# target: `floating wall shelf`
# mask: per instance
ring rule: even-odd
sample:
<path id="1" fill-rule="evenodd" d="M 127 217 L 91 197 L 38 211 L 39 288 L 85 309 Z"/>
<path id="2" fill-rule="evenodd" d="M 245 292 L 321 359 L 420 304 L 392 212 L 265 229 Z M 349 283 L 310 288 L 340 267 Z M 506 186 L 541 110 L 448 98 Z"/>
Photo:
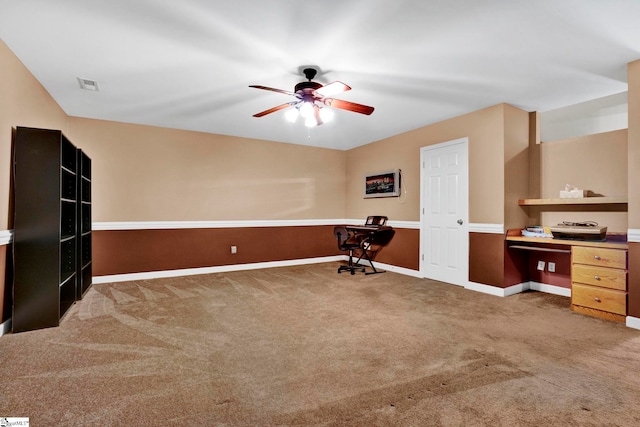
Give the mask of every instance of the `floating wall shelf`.
<path id="1" fill-rule="evenodd" d="M 574 198 L 560 198 L 538 199 L 520 199 L 517 203 L 521 206 L 540 206 L 563 205 L 597 205 L 620 204 L 627 204 L 628 200 L 627 197 L 620 196 L 618 197 L 596 197 Z"/>

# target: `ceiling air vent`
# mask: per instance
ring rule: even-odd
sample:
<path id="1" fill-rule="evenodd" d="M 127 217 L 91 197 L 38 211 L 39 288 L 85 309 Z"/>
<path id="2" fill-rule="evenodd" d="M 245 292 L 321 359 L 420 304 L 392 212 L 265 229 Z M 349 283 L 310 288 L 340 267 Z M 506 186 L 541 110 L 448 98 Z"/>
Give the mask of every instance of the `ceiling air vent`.
<path id="1" fill-rule="evenodd" d="M 99 91 L 99 89 L 97 81 L 86 79 L 81 78 L 77 78 L 78 81 L 81 89 L 93 91 Z"/>

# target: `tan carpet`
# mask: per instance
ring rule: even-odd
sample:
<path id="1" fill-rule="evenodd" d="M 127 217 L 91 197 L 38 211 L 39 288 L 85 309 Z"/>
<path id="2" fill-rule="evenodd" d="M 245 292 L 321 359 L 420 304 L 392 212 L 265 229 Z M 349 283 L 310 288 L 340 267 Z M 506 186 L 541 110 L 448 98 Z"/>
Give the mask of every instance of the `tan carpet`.
<path id="1" fill-rule="evenodd" d="M 58 425 L 71 426 L 299 426 L 310 425 L 333 426 L 640 426 L 640 331 L 570 312 L 568 298 L 529 292 L 502 299 L 441 283 L 394 274 L 362 275 L 336 274 L 337 264 L 324 264 L 123 283 L 95 285 L 81 302 L 74 306 L 58 328 L 8 335 L 0 338 L 0 417 L 29 417 L 32 426 Z"/>

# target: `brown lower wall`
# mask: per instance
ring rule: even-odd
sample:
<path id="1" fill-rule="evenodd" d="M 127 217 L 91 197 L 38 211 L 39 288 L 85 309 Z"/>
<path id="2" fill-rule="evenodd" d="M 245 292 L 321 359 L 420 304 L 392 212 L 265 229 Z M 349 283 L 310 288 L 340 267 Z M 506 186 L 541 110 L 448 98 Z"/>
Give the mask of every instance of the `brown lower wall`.
<path id="1" fill-rule="evenodd" d="M 420 236 L 420 230 L 416 229 L 405 229 L 395 228 L 396 232 L 392 240 L 376 257 L 376 261 L 395 266 L 415 270 L 419 270 Z"/>
<path id="2" fill-rule="evenodd" d="M 503 234 L 483 233 L 472 233 L 469 234 L 469 280 L 472 282 L 503 288 L 510 285 L 505 285 L 504 276 L 504 262 L 503 258 L 505 241 Z"/>
<path id="3" fill-rule="evenodd" d="M 554 253 L 533 251 L 528 254 L 529 259 L 528 270 L 529 275 L 528 280 L 531 281 L 555 286 L 564 288 L 571 289 L 571 258 L 570 254 Z M 544 272 L 537 269 L 538 261 L 545 261 L 545 267 Z M 549 261 L 555 263 L 555 272 L 548 272 Z"/>
<path id="4" fill-rule="evenodd" d="M 94 231 L 92 240 L 93 248 L 93 276 L 206 267 L 331 256 L 339 254 L 331 226 L 304 226 L 299 227 L 212 228 L 202 229 L 121 230 L 105 231 Z M 231 245 L 237 246 L 237 254 L 231 254 Z"/>
<path id="5" fill-rule="evenodd" d="M 628 244 L 629 248 L 628 255 L 628 315 L 633 317 L 640 318 L 640 243 L 636 242 L 632 242 Z"/>
<path id="6" fill-rule="evenodd" d="M 529 272 L 529 252 L 515 249 L 509 249 L 506 239 L 503 243 L 504 259 L 504 279 L 505 287 L 507 287 L 523 283 L 530 280 L 528 272 Z"/>
<path id="7" fill-rule="evenodd" d="M 571 259 L 570 254 L 516 249 L 509 249 L 505 241 L 505 287 L 531 281 L 571 289 Z M 544 272 L 537 269 L 538 261 L 545 261 L 545 267 Z M 555 272 L 548 272 L 548 266 L 549 262 L 555 263 Z M 570 250 L 570 246 L 563 246 L 553 245 L 553 248 Z M 546 246 L 541 244 L 538 246 Z"/>
<path id="8" fill-rule="evenodd" d="M 332 226 L 294 226 L 286 227 L 211 228 L 203 229 L 121 230 L 93 231 L 93 275 L 97 276 L 218 266 L 313 258 L 342 255 L 338 249 Z M 419 230 L 397 229 L 394 238 L 390 244 L 379 253 L 377 261 L 405 268 L 418 269 Z M 237 246 L 237 254 L 231 254 L 231 245 Z"/>

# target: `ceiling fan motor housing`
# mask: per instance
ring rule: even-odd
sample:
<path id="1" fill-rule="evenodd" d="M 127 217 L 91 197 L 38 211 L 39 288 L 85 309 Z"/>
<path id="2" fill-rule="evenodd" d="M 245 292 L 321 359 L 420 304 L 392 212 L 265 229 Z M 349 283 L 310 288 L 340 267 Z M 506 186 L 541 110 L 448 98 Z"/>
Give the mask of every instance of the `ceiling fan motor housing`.
<path id="1" fill-rule="evenodd" d="M 305 88 L 308 92 L 314 91 L 324 86 L 320 83 L 309 81 L 306 82 L 303 82 L 296 84 L 294 91 L 297 93 L 301 91 L 305 92 Z"/>

